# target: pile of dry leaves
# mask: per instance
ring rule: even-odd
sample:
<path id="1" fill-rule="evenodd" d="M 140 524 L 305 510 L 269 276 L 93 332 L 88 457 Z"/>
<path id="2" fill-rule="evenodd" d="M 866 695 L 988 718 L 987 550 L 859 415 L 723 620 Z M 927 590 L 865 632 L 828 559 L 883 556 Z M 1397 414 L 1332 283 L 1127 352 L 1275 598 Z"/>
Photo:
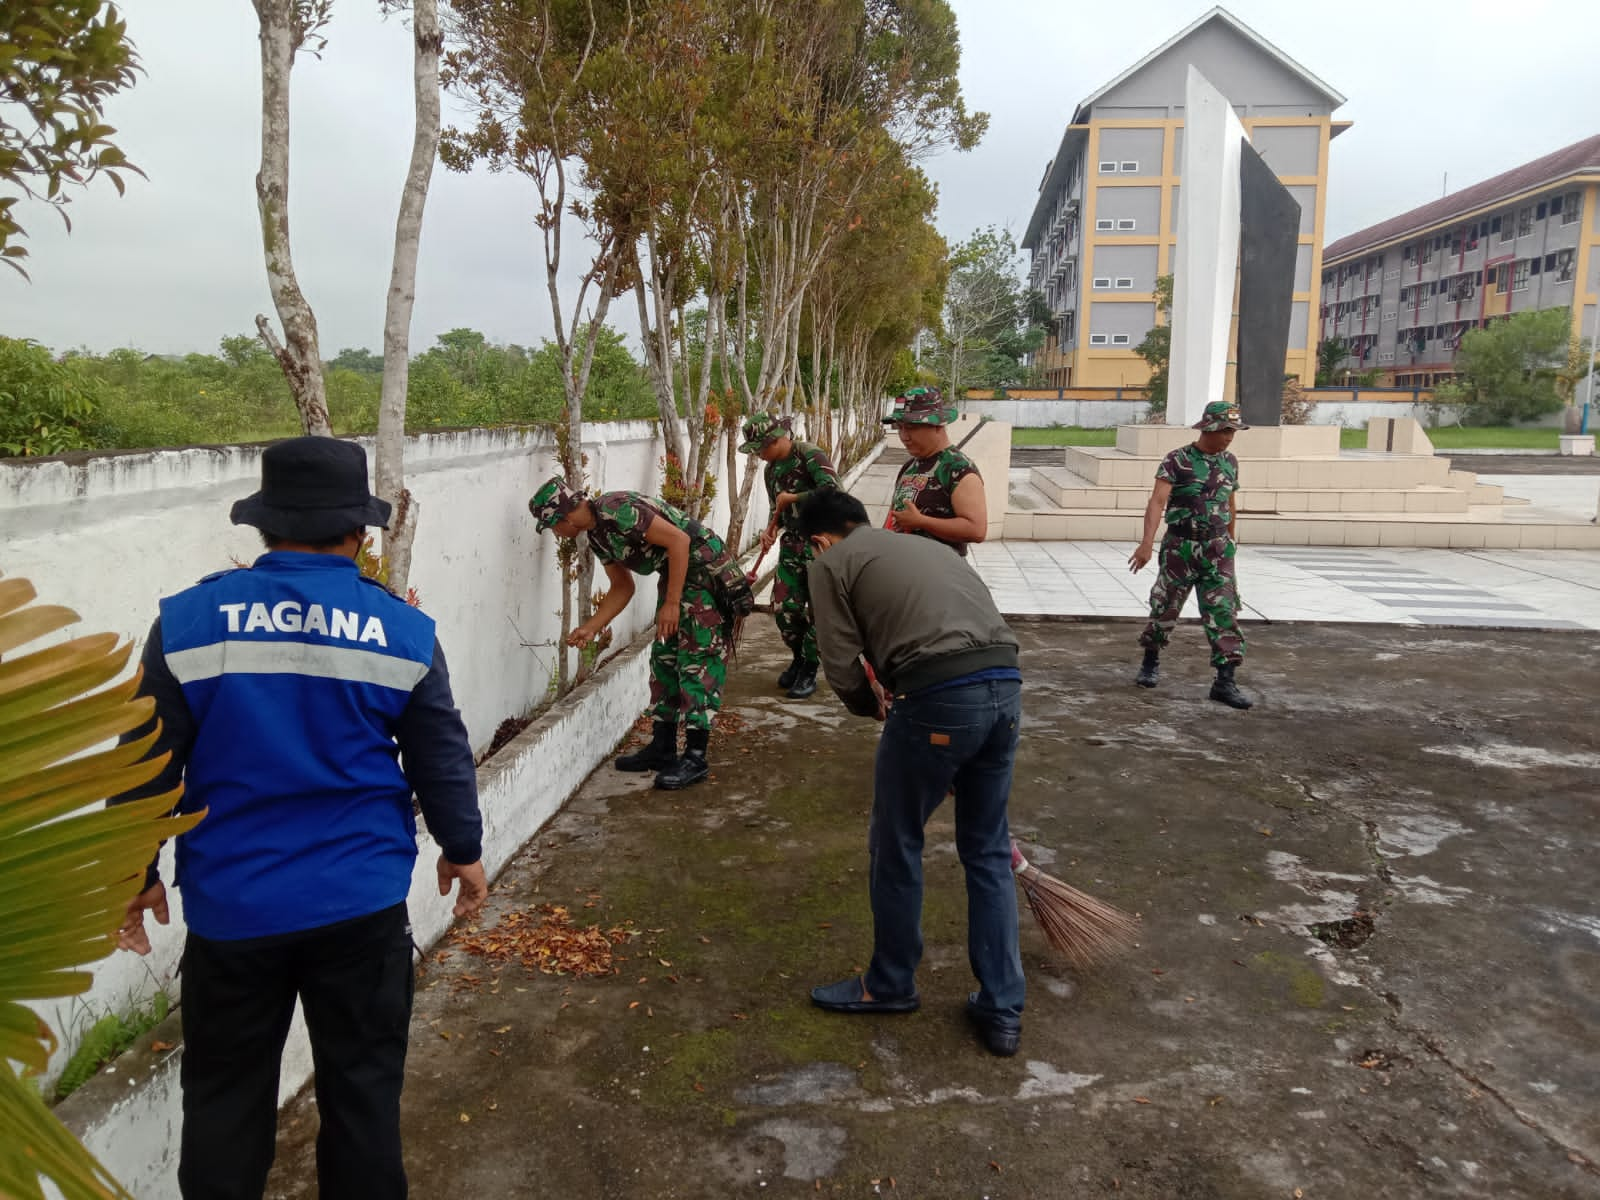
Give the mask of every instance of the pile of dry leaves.
<path id="1" fill-rule="evenodd" d="M 593 977 L 617 973 L 615 964 L 625 960 L 613 950 L 630 936 L 630 930 L 618 927 L 603 931 L 599 926 L 575 927 L 566 906 L 543 904 L 530 909 L 511 911 L 493 929 L 454 929 L 447 939 L 462 950 L 496 964 L 520 963 L 525 969 L 549 974 Z"/>

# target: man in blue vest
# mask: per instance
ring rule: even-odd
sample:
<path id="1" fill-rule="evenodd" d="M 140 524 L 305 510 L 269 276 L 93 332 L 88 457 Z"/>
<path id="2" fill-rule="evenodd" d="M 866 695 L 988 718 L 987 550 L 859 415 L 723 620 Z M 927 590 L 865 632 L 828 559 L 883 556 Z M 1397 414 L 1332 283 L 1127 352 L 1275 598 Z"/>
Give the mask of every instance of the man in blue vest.
<path id="1" fill-rule="evenodd" d="M 298 997 L 310 1032 L 321 1127 L 316 1147 L 322 1197 L 398 1198 L 407 1195 L 398 1119 L 414 980 L 406 900 L 417 850 L 412 793 L 442 851 L 436 868 L 441 896 L 459 881 L 455 915 L 475 914 L 486 897 L 474 763 L 432 620 L 361 574 L 354 562 L 368 526 L 386 527 L 391 506 L 369 493 L 365 453 L 354 443 L 308 437 L 279 442 L 263 452 L 261 490 L 232 506 L 232 521 L 259 528 L 268 551 L 246 569 L 223 571 L 163 601 L 143 652 L 140 694 L 153 697 L 161 731 L 150 753 L 172 755 L 157 779 L 119 799 L 129 800 L 186 785 L 179 808 L 207 814 L 177 845 L 177 877 L 188 929 L 182 962 L 183 1124 L 178 1182 L 185 1200 L 258 1200 L 274 1158 L 280 1055 Z M 144 914 L 168 922 L 165 892 L 153 863 L 119 933 L 120 946 L 148 954 Z"/>

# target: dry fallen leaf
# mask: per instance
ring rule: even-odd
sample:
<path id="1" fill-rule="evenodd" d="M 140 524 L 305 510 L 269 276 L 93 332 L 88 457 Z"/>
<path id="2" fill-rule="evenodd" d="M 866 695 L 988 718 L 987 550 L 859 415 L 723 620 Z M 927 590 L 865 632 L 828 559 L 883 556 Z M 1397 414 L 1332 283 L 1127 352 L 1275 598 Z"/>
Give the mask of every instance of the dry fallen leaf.
<path id="1" fill-rule="evenodd" d="M 176 1043 L 158 1040 L 153 1040 L 150 1046 L 152 1052 L 158 1053 L 174 1049 L 176 1047 Z"/>
<path id="2" fill-rule="evenodd" d="M 506 1025 L 496 1029 L 494 1032 L 497 1034 L 504 1034 L 510 1032 L 512 1028 L 512 1025 Z"/>
<path id="3" fill-rule="evenodd" d="M 459 1122 L 464 1124 L 470 1122 L 470 1116 L 465 1112 L 461 1112 L 458 1118 Z"/>
<path id="4" fill-rule="evenodd" d="M 1139 1096 L 1134 1098 L 1135 1104 L 1147 1105 L 1152 1102 L 1146 1097 Z"/>
<path id="5" fill-rule="evenodd" d="M 999 1163 L 991 1159 L 988 1165 L 997 1173 L 1003 1173 L 1003 1169 Z"/>
<path id="6" fill-rule="evenodd" d="M 631 1010 L 636 1008 L 640 1006 L 640 1001 L 635 1000 L 628 1005 L 628 1009 Z"/>
<path id="7" fill-rule="evenodd" d="M 1303 1196 L 1304 1194 L 1302 1188 L 1296 1187 L 1293 1192 L 1293 1200 L 1303 1200 Z"/>

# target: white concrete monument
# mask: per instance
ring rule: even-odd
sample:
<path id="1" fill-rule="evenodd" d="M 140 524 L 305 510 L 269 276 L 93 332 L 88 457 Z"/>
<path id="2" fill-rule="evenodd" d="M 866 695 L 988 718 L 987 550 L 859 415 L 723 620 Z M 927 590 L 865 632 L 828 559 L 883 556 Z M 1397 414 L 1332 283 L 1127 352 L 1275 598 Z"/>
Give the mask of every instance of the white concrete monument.
<path id="1" fill-rule="evenodd" d="M 1241 224 L 1240 162 L 1246 134 L 1229 101 L 1191 65 L 1187 72 L 1184 133 L 1178 217 L 1167 422 L 1186 426 L 1198 421 L 1207 402 L 1224 398 Z"/>

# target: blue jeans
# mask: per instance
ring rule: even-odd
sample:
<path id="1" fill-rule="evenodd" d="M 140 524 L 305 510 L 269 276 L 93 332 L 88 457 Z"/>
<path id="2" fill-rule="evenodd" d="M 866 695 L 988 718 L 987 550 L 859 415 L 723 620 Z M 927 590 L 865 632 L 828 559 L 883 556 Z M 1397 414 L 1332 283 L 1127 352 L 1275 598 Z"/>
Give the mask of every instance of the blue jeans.
<path id="1" fill-rule="evenodd" d="M 1024 1000 L 1024 981 L 1018 942 L 1018 911 L 1011 867 L 1007 807 L 1021 715 L 1020 682 L 1001 680 L 962 685 L 895 700 L 884 725 L 876 757 L 874 802 L 869 838 L 871 900 L 875 933 L 874 955 L 864 980 L 873 997 L 900 998 L 916 994 L 915 973 L 923 951 L 921 923 L 924 825 L 954 787 L 957 850 L 965 871 L 968 902 L 968 949 L 971 968 L 980 985 L 977 1007 L 996 1014 L 1020 1015 Z"/>

